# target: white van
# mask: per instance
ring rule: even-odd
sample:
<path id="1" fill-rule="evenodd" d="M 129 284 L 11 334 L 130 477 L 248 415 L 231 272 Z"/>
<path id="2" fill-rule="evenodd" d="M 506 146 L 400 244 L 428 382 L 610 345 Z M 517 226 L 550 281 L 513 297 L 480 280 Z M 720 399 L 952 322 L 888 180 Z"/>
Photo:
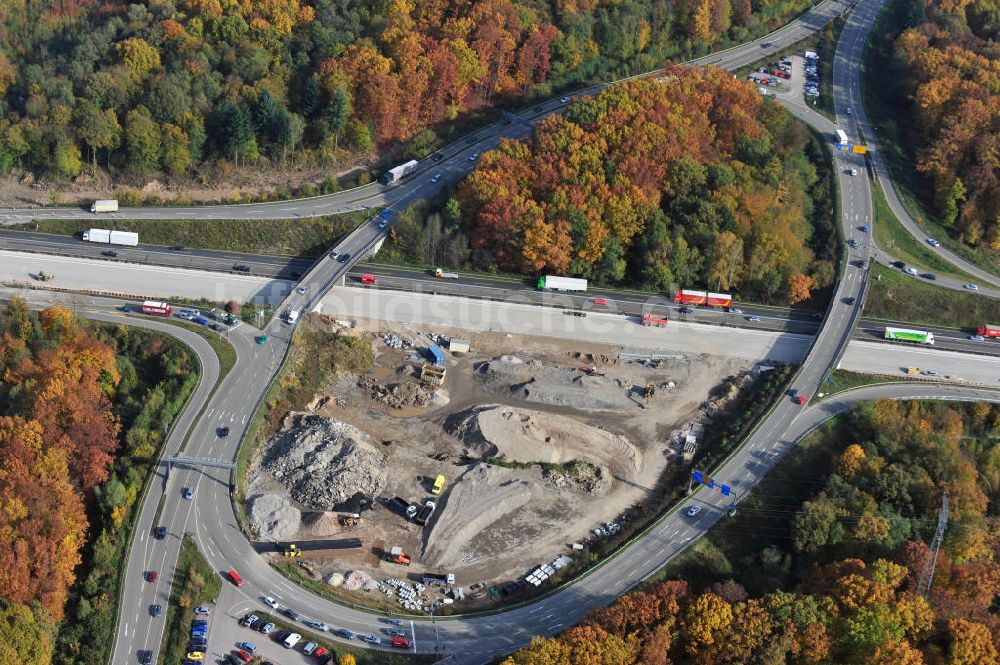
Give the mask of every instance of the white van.
<path id="1" fill-rule="evenodd" d="M 289 310 L 287 314 L 287 323 L 292 324 L 296 322 L 299 315 L 298 310 Z"/>
<path id="2" fill-rule="evenodd" d="M 289 649 L 293 648 L 301 639 L 301 635 L 297 633 L 292 633 L 287 636 L 283 642 L 283 646 Z"/>

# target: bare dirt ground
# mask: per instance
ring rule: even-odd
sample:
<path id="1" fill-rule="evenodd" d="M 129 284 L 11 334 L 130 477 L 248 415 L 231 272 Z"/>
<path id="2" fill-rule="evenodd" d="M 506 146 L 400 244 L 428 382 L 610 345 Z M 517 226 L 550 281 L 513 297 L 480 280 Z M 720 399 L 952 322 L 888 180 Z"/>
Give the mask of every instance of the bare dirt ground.
<path id="1" fill-rule="evenodd" d="M 342 375 L 332 380 L 310 406 L 315 415 L 352 426 L 365 433 L 384 456 L 389 473 L 370 503 L 349 506 L 365 517 L 360 526 L 342 526 L 334 516 L 296 503 L 287 490 L 254 463 L 251 468 L 253 490 L 280 494 L 302 510 L 298 539 L 361 537 L 363 550 L 309 552 L 309 560 L 318 565 L 317 576 L 360 570 L 377 579 L 402 578 L 426 571 L 455 573 L 459 587 L 512 580 L 562 554 L 575 554 L 568 546 L 592 536 L 592 530 L 611 521 L 647 496 L 668 464 L 680 463 L 670 450 L 670 434 L 696 418 L 713 390 L 726 378 L 751 369 L 747 361 L 711 356 L 688 356 L 656 365 L 619 359 L 620 348 L 609 345 L 570 345 L 547 339 L 491 333 L 475 333 L 470 354 L 446 356 L 447 382 L 433 391 L 419 383 L 418 373 L 430 334 L 468 337 L 468 331 L 427 330 L 362 321 L 349 334 L 371 338 L 376 361 L 364 376 Z M 423 528 L 384 504 L 396 495 L 419 506 L 429 499 L 437 503 L 433 516 Z M 409 568 L 381 560 L 382 554 L 397 545 L 414 559 Z M 429 492 L 437 474 L 446 476 L 446 490 L 438 497 Z M 397 339 L 414 343 L 392 349 Z M 646 386 L 656 387 L 647 405 Z"/>
<path id="2" fill-rule="evenodd" d="M 198 204 L 225 203 L 256 198 L 280 189 L 292 190 L 308 183 L 318 187 L 328 175 L 344 177 L 367 165 L 361 164 L 344 168 L 314 167 L 294 167 L 269 169 L 253 168 L 215 167 L 194 178 L 177 179 L 163 178 L 132 182 L 114 181 L 102 170 L 95 179 L 88 172 L 71 182 L 45 180 L 37 181 L 32 173 L 0 178 L 0 207 L 28 208 L 56 205 L 88 205 L 95 199 L 116 198 L 119 192 L 126 190 L 138 191 L 145 195 L 155 195 L 165 202 L 180 201 Z"/>

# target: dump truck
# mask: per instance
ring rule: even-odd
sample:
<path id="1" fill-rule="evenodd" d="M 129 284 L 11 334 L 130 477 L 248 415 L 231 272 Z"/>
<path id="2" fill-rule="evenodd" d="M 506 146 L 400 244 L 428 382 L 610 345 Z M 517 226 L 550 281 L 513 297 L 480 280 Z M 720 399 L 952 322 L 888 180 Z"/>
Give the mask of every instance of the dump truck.
<path id="1" fill-rule="evenodd" d="M 427 500 L 424 505 L 419 511 L 414 521 L 424 527 L 433 515 L 436 509 L 436 502 L 431 500 Z"/>
<path id="2" fill-rule="evenodd" d="M 435 268 L 435 277 L 442 279 L 459 279 L 459 274 L 452 272 L 446 272 L 440 268 Z"/>
<path id="3" fill-rule="evenodd" d="M 645 326 L 662 327 L 666 327 L 668 323 L 668 319 L 655 317 L 653 315 L 645 312 L 642 316 L 642 325 Z"/>
<path id="4" fill-rule="evenodd" d="M 403 516 L 408 519 L 412 519 L 417 516 L 418 509 L 417 507 L 401 497 L 397 496 L 388 502 L 389 507 Z"/>
<path id="5" fill-rule="evenodd" d="M 119 208 L 118 200 L 95 200 L 90 207 L 90 211 L 93 213 L 106 213 L 117 212 Z"/>
<path id="6" fill-rule="evenodd" d="M 393 546 L 389 552 L 384 555 L 384 560 L 391 563 L 407 566 L 411 565 L 411 560 L 410 556 L 403 552 L 402 548 L 398 546 Z"/>

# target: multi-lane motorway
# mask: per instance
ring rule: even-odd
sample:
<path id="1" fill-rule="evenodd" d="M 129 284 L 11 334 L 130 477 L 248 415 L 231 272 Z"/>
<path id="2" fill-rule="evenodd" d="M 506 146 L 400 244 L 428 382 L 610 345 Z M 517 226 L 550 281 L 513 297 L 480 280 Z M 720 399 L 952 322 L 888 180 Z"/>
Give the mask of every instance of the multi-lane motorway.
<path id="1" fill-rule="evenodd" d="M 260 607 L 259 596 L 268 594 L 296 607 L 303 615 L 360 632 L 374 632 L 380 626 L 376 615 L 329 602 L 293 587 L 258 556 L 240 530 L 230 507 L 230 471 L 211 467 L 177 467 L 165 483 L 152 483 L 145 499 L 125 572 L 127 593 L 122 603 L 112 663 L 132 663 L 140 649 L 159 650 L 163 623 L 148 617 L 148 605 L 161 601 L 172 580 L 180 534 L 191 531 L 212 567 L 219 571 L 237 568 L 249 582 L 238 590 L 239 608 Z M 692 521 L 679 512 L 668 513 L 656 526 L 599 569 L 535 603 L 486 617 L 413 624 L 411 630 L 419 651 L 427 652 L 442 644 L 455 663 L 481 663 L 526 643 L 535 634 L 550 634 L 580 619 L 589 609 L 605 604 L 663 565 L 725 514 L 715 495 L 696 494 L 690 499 L 707 507 Z M 485 128 L 468 140 L 444 149 L 440 163 L 427 160 L 418 176 L 391 190 L 376 184 L 329 197 L 260 205 L 128 210 L 122 212 L 130 218 L 192 219 L 301 217 L 368 207 L 399 205 L 435 193 L 426 176 L 431 170 L 445 172 L 442 184 L 462 178 L 474 163 L 468 156 L 494 146 L 502 138 L 524 135 L 536 119 L 561 109 L 559 102 L 550 102 L 520 115 L 517 122 Z M 178 424 L 166 451 L 180 444 L 182 431 L 191 432 L 185 453 L 201 457 L 233 459 L 249 422 L 287 350 L 292 327 L 276 318 L 264 329 L 271 338 L 266 346 L 252 343 L 253 328 L 243 325 L 229 334 L 239 356 L 236 365 L 209 399 L 193 400 L 184 414 L 204 409 L 202 417 Z M 750 438 L 715 472 L 742 493 L 750 490 L 805 431 L 845 406 L 849 397 L 803 407 L 786 399 L 778 403 Z M 794 386 L 801 394 L 814 395 L 846 347 L 860 313 L 868 269 L 850 267 L 838 285 L 835 298 L 803 362 Z M 350 258 L 345 261 L 324 258 L 302 272 L 301 290 L 275 290 L 280 312 L 313 310 L 357 259 L 377 245 L 383 232 L 375 219 L 363 224 L 336 247 Z M 836 107 L 842 119 L 845 106 L 862 109 L 856 83 L 859 49 L 881 2 L 865 0 L 851 15 L 838 48 L 834 74 Z M 701 61 L 731 68 L 749 64 L 768 52 L 788 45 L 821 27 L 847 6 L 828 0 L 811 13 L 765 39 L 712 56 Z M 864 168 L 856 156 L 836 154 L 845 236 L 856 219 L 871 218 L 871 195 L 868 178 L 844 175 L 848 167 Z M 996 393 L 982 389 L 907 385 L 874 387 L 853 394 L 857 400 L 883 396 L 998 400 Z M 85 211 L 41 210 L 0 212 L 0 221 L 16 222 L 41 217 L 94 217 Z M 172 536 L 165 541 L 149 541 L 148 534 L 161 523 Z M 158 584 L 143 583 L 143 571 L 160 569 Z M 226 425 L 233 431 L 227 439 L 215 436 L 215 428 Z M 857 256 L 867 264 L 872 248 L 863 244 Z M 181 499 L 182 487 L 196 488 L 192 501 Z M 162 499 L 163 508 L 157 523 L 152 522 Z M 849 296 L 857 299 L 853 307 L 841 303 Z M 108 263 L 107 270 L 124 271 L 124 267 Z M 212 381 L 210 369 L 203 385 Z"/>

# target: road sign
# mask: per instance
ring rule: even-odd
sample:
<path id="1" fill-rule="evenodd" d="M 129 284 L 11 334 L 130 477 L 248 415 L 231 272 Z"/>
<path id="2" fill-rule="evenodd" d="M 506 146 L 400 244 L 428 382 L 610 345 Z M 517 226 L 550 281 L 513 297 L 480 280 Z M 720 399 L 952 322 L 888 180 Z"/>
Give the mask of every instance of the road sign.
<path id="1" fill-rule="evenodd" d="M 867 152 L 867 147 L 865 146 L 854 146 L 852 147 L 852 151 L 853 153 L 862 154 L 866 154 Z"/>
<path id="2" fill-rule="evenodd" d="M 852 150 L 852 146 L 849 144 L 838 144 L 837 146 L 837 150 L 840 151 L 845 152 L 849 152 Z"/>

